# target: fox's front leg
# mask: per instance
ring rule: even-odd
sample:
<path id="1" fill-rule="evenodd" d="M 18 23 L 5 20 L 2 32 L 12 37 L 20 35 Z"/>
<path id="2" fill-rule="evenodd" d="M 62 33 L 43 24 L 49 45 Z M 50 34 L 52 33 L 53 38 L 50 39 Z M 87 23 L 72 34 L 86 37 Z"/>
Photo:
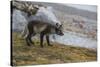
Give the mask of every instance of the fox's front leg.
<path id="1" fill-rule="evenodd" d="M 52 46 L 50 43 L 49 36 L 50 35 L 46 35 L 46 38 L 48 46 Z"/>
<path id="2" fill-rule="evenodd" d="M 42 32 L 40 35 L 40 44 L 42 48 L 43 46 L 43 40 L 44 34 Z"/>

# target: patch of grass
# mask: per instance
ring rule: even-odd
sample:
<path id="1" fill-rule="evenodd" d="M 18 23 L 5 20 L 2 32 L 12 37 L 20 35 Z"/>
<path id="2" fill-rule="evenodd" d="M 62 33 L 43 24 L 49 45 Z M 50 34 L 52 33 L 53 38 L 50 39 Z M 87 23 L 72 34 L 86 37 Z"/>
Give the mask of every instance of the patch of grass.
<path id="1" fill-rule="evenodd" d="M 50 64 L 63 63 L 78 62 L 94 61 L 98 60 L 97 59 L 97 52 L 91 49 L 82 48 L 80 47 L 66 46 L 62 44 L 54 43 L 53 42 L 53 46 L 47 46 L 46 42 L 45 41 L 44 48 L 41 48 L 39 44 L 41 43 L 37 40 L 34 40 L 35 44 L 35 45 L 30 46 L 32 47 L 27 46 L 27 45 L 24 39 L 20 37 L 19 38 L 19 33 L 17 33 L 13 32 L 13 39 L 12 44 L 13 42 L 12 47 L 13 47 L 12 50 L 13 48 L 12 52 L 12 56 L 13 60 L 12 61 L 14 66 L 25 65 L 30 65 L 45 64 Z"/>

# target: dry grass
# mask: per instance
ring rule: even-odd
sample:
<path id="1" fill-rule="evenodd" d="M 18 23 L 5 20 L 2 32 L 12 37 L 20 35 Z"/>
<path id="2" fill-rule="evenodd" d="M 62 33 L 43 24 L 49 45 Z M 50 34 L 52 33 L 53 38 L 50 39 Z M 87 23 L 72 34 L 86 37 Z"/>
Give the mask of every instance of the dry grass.
<path id="1" fill-rule="evenodd" d="M 13 39 L 12 43 L 13 41 L 12 48 L 13 46 L 12 54 L 12 58 L 13 58 L 12 62 L 14 66 L 25 65 L 32 65 L 45 64 L 49 64 L 64 63 L 77 62 L 81 62 L 96 61 L 97 59 L 97 52 L 93 50 L 84 48 L 77 47 L 67 46 L 61 44 L 53 43 L 53 44 L 52 48 L 51 46 L 47 46 L 46 42 L 44 45 L 44 48 L 41 48 L 39 44 L 39 41 L 37 40 L 35 40 L 35 45 L 30 46 L 32 47 L 27 46 L 25 40 L 21 38 L 19 38 L 18 33 L 13 33 Z"/>

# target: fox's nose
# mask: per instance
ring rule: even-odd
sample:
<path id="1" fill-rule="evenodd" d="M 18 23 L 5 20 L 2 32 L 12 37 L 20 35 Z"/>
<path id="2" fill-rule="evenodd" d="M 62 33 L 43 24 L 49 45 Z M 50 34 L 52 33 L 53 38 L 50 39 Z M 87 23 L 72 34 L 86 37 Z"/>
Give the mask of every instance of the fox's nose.
<path id="1" fill-rule="evenodd" d="M 59 34 L 62 36 L 65 34 L 62 32 Z"/>

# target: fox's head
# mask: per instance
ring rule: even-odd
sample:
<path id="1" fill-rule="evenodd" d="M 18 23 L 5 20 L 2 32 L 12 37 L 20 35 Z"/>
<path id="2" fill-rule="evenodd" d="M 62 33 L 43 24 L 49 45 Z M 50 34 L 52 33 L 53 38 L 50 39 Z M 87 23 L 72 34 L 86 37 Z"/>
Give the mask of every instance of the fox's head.
<path id="1" fill-rule="evenodd" d="M 56 34 L 61 36 L 65 34 L 63 32 L 63 28 L 62 24 L 60 24 L 56 23 L 56 29 L 55 27 Z"/>

